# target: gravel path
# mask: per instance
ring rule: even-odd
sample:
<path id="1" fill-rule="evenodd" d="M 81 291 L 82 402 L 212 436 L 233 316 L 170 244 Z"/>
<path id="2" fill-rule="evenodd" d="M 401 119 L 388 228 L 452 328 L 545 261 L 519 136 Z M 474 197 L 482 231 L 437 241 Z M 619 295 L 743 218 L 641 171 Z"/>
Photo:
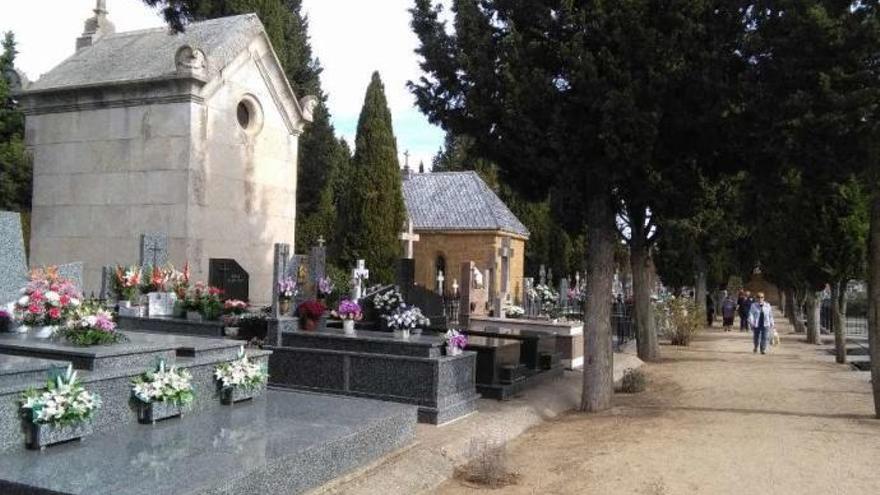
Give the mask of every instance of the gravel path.
<path id="1" fill-rule="evenodd" d="M 649 378 L 648 391 L 630 396 L 616 395 L 614 409 L 599 415 L 569 414 L 528 431 L 508 445 L 510 467 L 521 475 L 518 483 L 498 491 L 505 494 L 783 494 L 880 494 L 880 471 L 875 464 L 880 455 L 880 420 L 873 419 L 869 375 L 834 363 L 826 348 L 804 344 L 802 335 L 791 334 L 791 328 L 781 323 L 782 344 L 767 355 L 753 354 L 749 334 L 736 332 L 722 333 L 718 327 L 704 331 L 689 348 L 662 347 L 663 361 L 644 366 Z M 440 494 L 486 493 L 452 479 L 435 491 Z"/>

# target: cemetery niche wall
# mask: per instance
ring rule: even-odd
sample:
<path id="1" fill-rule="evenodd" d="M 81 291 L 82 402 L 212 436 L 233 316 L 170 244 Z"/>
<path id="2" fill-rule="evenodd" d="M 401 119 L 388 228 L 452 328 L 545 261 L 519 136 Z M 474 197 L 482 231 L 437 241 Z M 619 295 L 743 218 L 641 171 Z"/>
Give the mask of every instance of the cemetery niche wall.
<path id="1" fill-rule="evenodd" d="M 84 261 L 84 291 L 98 292 L 102 266 L 125 262 L 137 250 L 140 232 L 167 232 L 169 259 L 189 261 L 195 278 L 208 279 L 209 258 L 234 258 L 250 276 L 248 300 L 265 303 L 271 291 L 273 243 L 294 241 L 298 137 L 311 117 L 316 100 L 309 96 L 298 100 L 285 77 L 260 20 L 252 14 L 191 23 L 183 34 L 171 34 L 165 27 L 116 34 L 100 1 L 74 54 L 17 94 L 26 115 L 26 142 L 33 153 L 34 174 L 31 249 L 32 265 Z"/>

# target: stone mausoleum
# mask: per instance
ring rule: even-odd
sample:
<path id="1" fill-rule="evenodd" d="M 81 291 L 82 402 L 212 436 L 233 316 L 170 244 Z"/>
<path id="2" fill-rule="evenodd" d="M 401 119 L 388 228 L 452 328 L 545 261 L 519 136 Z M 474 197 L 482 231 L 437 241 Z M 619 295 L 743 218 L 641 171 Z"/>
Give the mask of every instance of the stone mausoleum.
<path id="1" fill-rule="evenodd" d="M 168 260 L 179 265 L 189 260 L 195 279 L 207 281 L 209 258 L 235 259 L 250 275 L 250 299 L 257 302 L 268 301 L 271 293 L 273 243 L 294 241 L 298 138 L 316 103 L 315 97 L 297 98 L 285 76 L 260 20 L 252 14 L 191 23 L 184 33 L 174 34 L 163 28 L 116 33 L 103 0 L 98 0 L 94 16 L 86 21 L 84 34 L 76 40 L 76 52 L 19 93 L 26 115 L 26 139 L 35 160 L 31 244 L 31 265 L 84 261 L 86 292 L 99 290 L 102 265 L 137 262 L 141 234 L 151 232 L 168 234 Z"/>
<path id="2" fill-rule="evenodd" d="M 462 263 L 473 261 L 481 273 L 489 272 L 491 279 L 484 281 L 492 296 L 516 300 L 522 293 L 525 244 L 529 236 L 529 231 L 476 172 L 409 173 L 406 169 L 403 176 L 403 192 L 409 220 L 419 239 L 413 246 L 413 257 L 415 261 L 415 280 L 417 284 L 436 290 L 441 286 L 444 292 L 451 293 L 454 280 L 461 284 L 460 269 Z"/>

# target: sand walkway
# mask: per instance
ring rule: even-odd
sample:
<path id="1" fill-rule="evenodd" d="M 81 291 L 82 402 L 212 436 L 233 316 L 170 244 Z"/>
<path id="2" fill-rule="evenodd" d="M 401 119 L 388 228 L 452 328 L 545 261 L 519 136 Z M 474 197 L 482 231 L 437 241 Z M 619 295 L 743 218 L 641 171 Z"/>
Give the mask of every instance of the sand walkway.
<path id="1" fill-rule="evenodd" d="M 780 325 L 783 343 L 767 355 L 753 354 L 749 335 L 740 332 L 722 333 L 718 327 L 706 331 L 688 348 L 662 347 L 664 360 L 644 367 L 649 376 L 648 391 L 633 396 L 616 395 L 614 409 L 599 415 L 568 414 L 532 429 L 509 444 L 510 466 L 521 475 L 519 483 L 499 491 L 505 494 L 801 494 L 880 494 L 880 471 L 875 463 L 880 456 L 880 420 L 873 419 L 868 373 L 854 371 L 848 366 L 835 365 L 825 346 L 809 346 L 784 323 Z M 450 479 L 435 492 L 449 494 L 487 492 Z"/>

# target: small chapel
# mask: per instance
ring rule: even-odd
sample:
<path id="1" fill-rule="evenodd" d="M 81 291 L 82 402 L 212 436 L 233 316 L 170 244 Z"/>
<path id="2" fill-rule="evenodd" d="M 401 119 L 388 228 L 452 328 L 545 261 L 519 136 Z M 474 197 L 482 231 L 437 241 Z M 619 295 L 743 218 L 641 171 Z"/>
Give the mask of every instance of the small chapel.
<path id="1" fill-rule="evenodd" d="M 18 94 L 26 115 L 26 142 L 33 154 L 33 198 L 31 248 L 31 265 L 84 261 L 84 287 L 87 292 L 99 290 L 102 266 L 135 262 L 142 234 L 155 231 L 167 235 L 168 260 L 178 265 L 188 261 L 196 279 L 206 280 L 210 258 L 234 259 L 250 274 L 250 300 L 264 300 L 272 290 L 273 243 L 294 243 L 298 138 L 318 101 L 312 96 L 297 98 L 286 77 L 261 21 L 254 13 L 191 23 L 182 34 L 159 28 L 116 33 L 104 0 L 98 0 L 92 17 L 86 20 L 82 35 L 70 43 L 75 52 Z"/>
<path id="2" fill-rule="evenodd" d="M 475 171 L 424 173 L 412 173 L 404 167 L 402 187 L 408 218 L 408 230 L 400 236 L 407 244 L 407 256 L 415 260 L 415 283 L 444 294 L 454 292 L 457 285 L 462 283 L 460 269 L 462 263 L 473 261 L 481 274 L 489 274 L 484 281 L 491 297 L 513 302 L 521 297 L 523 285 L 525 244 L 530 235 L 528 230 Z"/>

